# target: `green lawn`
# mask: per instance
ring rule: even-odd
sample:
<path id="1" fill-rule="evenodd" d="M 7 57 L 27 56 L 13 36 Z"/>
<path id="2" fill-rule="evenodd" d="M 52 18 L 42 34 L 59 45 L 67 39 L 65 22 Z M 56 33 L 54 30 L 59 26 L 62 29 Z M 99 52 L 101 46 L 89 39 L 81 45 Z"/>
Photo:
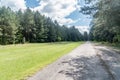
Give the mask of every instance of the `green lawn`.
<path id="1" fill-rule="evenodd" d="M 42 68 L 49 64 L 53 62 L 65 54 L 66 54 L 82 43 L 84 42 L 62 42 L 60 43 L 43 43 L 37 44 L 39 43 L 31 44 L 22 44 L 24 45 L 20 44 L 16 45 L 0 46 L 0 80 L 20 80 L 26 77 L 27 76 L 31 75 Z"/>

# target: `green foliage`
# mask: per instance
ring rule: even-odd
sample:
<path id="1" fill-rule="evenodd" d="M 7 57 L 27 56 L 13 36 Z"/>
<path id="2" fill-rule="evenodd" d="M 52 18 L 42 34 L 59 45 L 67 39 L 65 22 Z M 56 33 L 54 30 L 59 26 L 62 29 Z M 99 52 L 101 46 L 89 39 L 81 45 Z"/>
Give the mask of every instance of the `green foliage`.
<path id="1" fill-rule="evenodd" d="M 113 43 L 117 43 L 119 42 L 120 44 L 120 0 L 96 0 L 98 1 L 94 0 L 84 0 L 89 2 L 89 6 L 85 7 L 83 7 L 81 12 L 90 14 L 91 16 L 92 14 L 93 19 L 91 23 L 91 27 L 92 27 L 90 32 L 91 40 L 102 41 L 104 41 L 112 43 L 115 42 Z"/>
<path id="2" fill-rule="evenodd" d="M 15 13 L 9 8 L 2 7 L 1 9 L 0 7 L 0 43 L 4 45 L 7 44 L 11 44 L 15 42 L 15 35 L 17 27 L 15 26 L 17 26 L 16 17 Z"/>
<path id="3" fill-rule="evenodd" d="M 65 41 L 78 41 L 83 40 L 83 36 L 81 34 L 75 27 L 71 27 L 69 28 L 63 25 L 64 26 L 58 25 L 60 24 L 56 21 L 54 21 L 50 18 L 40 14 L 38 11 L 33 12 L 32 10 L 28 8 L 23 12 L 20 10 L 16 12 L 14 12 L 9 8 L 4 7 L 0 7 L 0 44 L 9 44 L 20 43 L 31 42 L 29 43 L 38 42 L 48 42 Z"/>
<path id="4" fill-rule="evenodd" d="M 22 32 L 23 36 L 24 38 L 25 36 L 25 40 L 28 42 L 32 42 L 32 38 L 34 38 L 33 34 L 34 36 L 33 30 L 34 32 L 34 30 L 33 26 L 34 28 L 34 15 L 32 11 L 28 8 L 27 8 L 23 15 L 23 20 L 22 24 L 23 30 L 22 29 L 23 34 Z"/>

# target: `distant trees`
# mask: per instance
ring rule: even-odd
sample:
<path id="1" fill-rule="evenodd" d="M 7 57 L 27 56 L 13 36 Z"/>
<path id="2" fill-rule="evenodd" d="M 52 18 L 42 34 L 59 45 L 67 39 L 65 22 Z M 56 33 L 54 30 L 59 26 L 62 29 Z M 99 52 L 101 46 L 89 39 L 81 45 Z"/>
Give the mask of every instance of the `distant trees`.
<path id="1" fill-rule="evenodd" d="M 86 4 L 90 4 L 91 5 L 84 6 L 81 10 L 81 12 L 85 14 L 89 14 L 92 15 L 93 19 L 91 23 L 91 27 L 92 27 L 90 32 L 91 40 L 102 41 L 110 42 L 111 43 L 116 42 L 114 43 L 119 42 L 120 44 L 120 0 L 84 0 L 88 3 Z"/>
<path id="2" fill-rule="evenodd" d="M 88 41 L 88 36 L 89 36 L 87 32 L 85 30 L 84 35 L 84 41 Z"/>
<path id="3" fill-rule="evenodd" d="M 32 43 L 35 42 L 48 42 L 65 41 L 79 41 L 83 40 L 83 36 L 74 26 L 69 28 L 64 25 L 62 26 L 56 21 L 54 21 L 50 18 L 40 14 L 38 11 L 32 12 L 34 11 L 30 11 L 32 10 L 28 8 L 23 12 L 20 10 L 16 12 L 14 12 L 9 8 L 4 7 L 0 7 L 0 44 L 6 45 L 5 44 L 23 43 L 28 42 Z"/>

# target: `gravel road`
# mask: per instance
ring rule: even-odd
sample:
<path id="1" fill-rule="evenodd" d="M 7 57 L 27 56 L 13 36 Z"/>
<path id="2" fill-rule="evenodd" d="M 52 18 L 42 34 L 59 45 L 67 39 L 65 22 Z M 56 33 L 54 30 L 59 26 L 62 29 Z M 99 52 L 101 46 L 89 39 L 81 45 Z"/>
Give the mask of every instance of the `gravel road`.
<path id="1" fill-rule="evenodd" d="M 115 51 L 114 50 L 104 46 L 95 45 L 95 44 L 88 42 L 86 42 L 86 43 L 78 47 L 68 54 L 62 57 L 55 62 L 49 65 L 40 71 L 39 71 L 34 75 L 28 78 L 27 80 L 120 80 L 120 53 Z"/>

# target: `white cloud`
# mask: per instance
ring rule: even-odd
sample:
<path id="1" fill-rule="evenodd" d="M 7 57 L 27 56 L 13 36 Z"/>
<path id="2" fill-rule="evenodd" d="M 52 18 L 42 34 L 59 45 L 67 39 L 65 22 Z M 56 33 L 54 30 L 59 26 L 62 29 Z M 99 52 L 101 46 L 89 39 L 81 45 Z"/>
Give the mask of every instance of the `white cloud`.
<path id="1" fill-rule="evenodd" d="M 70 18 L 64 18 L 66 17 L 72 13 L 72 12 L 76 10 L 78 6 L 77 5 L 77 0 L 41 0 L 40 2 L 40 6 L 34 8 L 34 10 L 38 10 L 39 11 L 46 16 L 48 16 L 52 18 L 53 20 L 57 20 L 60 24 L 69 24 L 75 22 Z"/>
<path id="2" fill-rule="evenodd" d="M 63 25 L 64 24 L 68 25 L 75 22 L 75 21 L 70 18 L 58 17 L 60 18 L 55 17 L 53 18 L 59 22 L 59 24 Z"/>
<path id="3" fill-rule="evenodd" d="M 89 33 L 90 27 L 88 26 L 76 26 L 77 29 L 82 33 L 86 32 L 85 31 Z"/>
<path id="4" fill-rule="evenodd" d="M 31 10 L 36 10 L 34 11 L 38 10 L 39 11 L 46 16 L 50 17 L 54 20 L 56 20 L 61 24 L 63 24 L 68 25 L 76 22 L 77 21 L 70 19 L 72 18 L 65 18 L 68 16 L 79 7 L 77 4 L 77 0 L 40 0 L 42 1 L 38 0 L 36 1 L 40 1 L 39 6 L 34 8 L 31 8 Z M 9 7 L 14 11 L 18 11 L 16 10 L 22 9 L 22 10 L 26 9 L 26 5 L 25 2 L 26 4 L 25 0 L 0 0 L 0 7 L 3 6 Z"/>
<path id="5" fill-rule="evenodd" d="M 18 11 L 16 10 L 22 9 L 22 10 L 26 9 L 25 1 L 23 0 L 0 0 L 0 7 L 3 6 L 9 7 L 14 11 Z"/>

